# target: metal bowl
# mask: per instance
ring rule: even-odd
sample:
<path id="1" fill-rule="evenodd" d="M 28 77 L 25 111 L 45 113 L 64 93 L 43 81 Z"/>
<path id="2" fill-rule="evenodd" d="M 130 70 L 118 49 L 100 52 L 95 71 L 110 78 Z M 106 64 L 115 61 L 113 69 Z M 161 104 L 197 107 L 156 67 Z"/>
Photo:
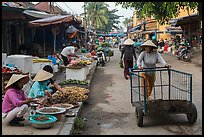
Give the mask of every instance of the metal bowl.
<path id="1" fill-rule="evenodd" d="M 29 118 L 30 121 L 32 126 L 35 128 L 42 129 L 50 128 L 54 126 L 54 124 L 57 120 L 58 119 L 54 116 L 50 115 L 44 115 L 36 114 L 38 115 L 34 115 Z M 35 120 L 36 117 L 40 117 L 38 116 L 45 116 L 49 118 L 50 119 L 46 120 L 41 121 Z"/>
<path id="2" fill-rule="evenodd" d="M 65 113 L 66 109 L 65 108 L 57 107 L 42 107 L 44 108 L 37 109 L 36 112 L 40 114 L 49 114 L 47 115 L 60 114 Z M 43 109 L 50 109 L 51 108 L 57 109 L 60 111 L 54 112 L 42 112 Z"/>

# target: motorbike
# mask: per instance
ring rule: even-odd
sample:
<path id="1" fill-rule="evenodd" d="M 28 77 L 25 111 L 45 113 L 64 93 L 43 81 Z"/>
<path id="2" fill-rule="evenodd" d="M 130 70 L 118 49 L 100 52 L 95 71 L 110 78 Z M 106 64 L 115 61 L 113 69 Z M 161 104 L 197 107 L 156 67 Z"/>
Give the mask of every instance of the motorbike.
<path id="1" fill-rule="evenodd" d="M 97 64 L 97 66 L 101 65 L 103 67 L 105 64 L 105 56 L 103 51 L 100 51 L 96 53 L 96 54 L 98 58 L 96 59 L 98 59 Z"/>
<path id="2" fill-rule="evenodd" d="M 191 46 L 189 45 L 185 47 L 183 47 L 178 49 L 177 55 L 176 55 L 178 60 L 180 60 L 180 59 L 186 62 L 190 60 L 192 56 L 191 51 Z"/>

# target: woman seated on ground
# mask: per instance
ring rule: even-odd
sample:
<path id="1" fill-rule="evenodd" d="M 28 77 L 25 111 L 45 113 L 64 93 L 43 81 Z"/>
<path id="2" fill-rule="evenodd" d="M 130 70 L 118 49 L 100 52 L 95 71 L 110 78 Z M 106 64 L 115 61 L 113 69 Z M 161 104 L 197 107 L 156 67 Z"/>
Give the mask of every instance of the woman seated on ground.
<path id="1" fill-rule="evenodd" d="M 28 111 L 29 103 L 32 102 L 37 103 L 37 102 L 27 97 L 22 89 L 24 85 L 28 82 L 29 78 L 29 76 L 28 75 L 18 74 L 13 74 L 9 80 L 5 88 L 6 88 L 6 90 L 4 98 L 2 104 L 2 122 L 7 125 L 14 126 L 24 126 L 24 124 L 22 123 L 19 122 L 26 120 L 23 118 L 24 114 Z"/>
<path id="2" fill-rule="evenodd" d="M 54 77 L 52 76 L 54 75 L 46 71 L 42 70 L 40 70 L 36 75 L 33 80 L 34 81 L 35 81 L 32 86 L 29 92 L 29 97 L 34 99 L 38 99 L 38 102 L 42 104 L 37 107 L 41 108 L 44 107 L 45 103 L 46 105 L 47 99 L 48 97 L 52 98 L 51 92 L 52 94 L 53 90 L 50 88 L 49 88 L 47 84 L 50 82 L 50 78 Z"/>
<path id="3" fill-rule="evenodd" d="M 51 77 L 49 80 L 50 82 L 46 84 L 49 85 L 51 83 L 53 86 L 51 88 L 54 92 L 58 90 L 58 91 L 63 92 L 63 90 Z M 44 70 L 52 74 L 53 74 L 53 68 L 49 65 L 47 65 L 43 67 L 43 71 Z"/>

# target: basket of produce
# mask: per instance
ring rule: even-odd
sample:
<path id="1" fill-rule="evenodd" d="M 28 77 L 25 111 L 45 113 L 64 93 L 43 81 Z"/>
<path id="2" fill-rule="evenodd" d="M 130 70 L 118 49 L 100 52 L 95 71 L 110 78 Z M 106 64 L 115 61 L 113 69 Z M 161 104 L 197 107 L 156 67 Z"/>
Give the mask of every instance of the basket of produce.
<path id="1" fill-rule="evenodd" d="M 54 116 L 50 115 L 46 115 L 36 114 L 38 115 L 34 115 L 29 118 L 30 121 L 32 126 L 35 128 L 42 129 L 50 128 L 54 126 L 54 124 L 57 120 L 58 119 Z"/>

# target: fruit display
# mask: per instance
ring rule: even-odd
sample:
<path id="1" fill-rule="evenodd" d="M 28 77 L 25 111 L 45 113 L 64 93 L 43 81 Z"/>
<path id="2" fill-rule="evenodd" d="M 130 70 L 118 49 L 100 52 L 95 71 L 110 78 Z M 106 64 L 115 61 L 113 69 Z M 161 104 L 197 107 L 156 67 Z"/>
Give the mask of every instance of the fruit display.
<path id="1" fill-rule="evenodd" d="M 74 69 L 80 69 L 84 67 L 86 67 L 87 64 L 83 61 L 81 60 L 79 61 L 72 61 L 70 65 L 69 64 L 67 68 Z"/>
<path id="2" fill-rule="evenodd" d="M 51 106 L 55 104 L 64 103 L 75 104 L 77 102 L 81 102 L 88 99 L 88 95 L 86 95 L 89 91 L 88 89 L 75 86 L 71 86 L 69 87 L 67 86 L 62 88 L 63 90 L 63 92 L 57 91 L 57 92 L 53 94 L 52 98 L 48 99 L 47 104 L 46 102 L 46 106 Z"/>
<path id="3" fill-rule="evenodd" d="M 13 67 L 4 66 L 3 68 L 2 66 L 2 73 L 21 73 L 23 72 L 16 67 L 15 66 Z"/>
<path id="4" fill-rule="evenodd" d="M 83 81 L 74 79 L 68 79 L 68 80 L 57 83 L 61 86 L 62 86 L 70 84 L 77 84 L 84 85 L 88 85 L 88 82 L 87 81 Z"/>

